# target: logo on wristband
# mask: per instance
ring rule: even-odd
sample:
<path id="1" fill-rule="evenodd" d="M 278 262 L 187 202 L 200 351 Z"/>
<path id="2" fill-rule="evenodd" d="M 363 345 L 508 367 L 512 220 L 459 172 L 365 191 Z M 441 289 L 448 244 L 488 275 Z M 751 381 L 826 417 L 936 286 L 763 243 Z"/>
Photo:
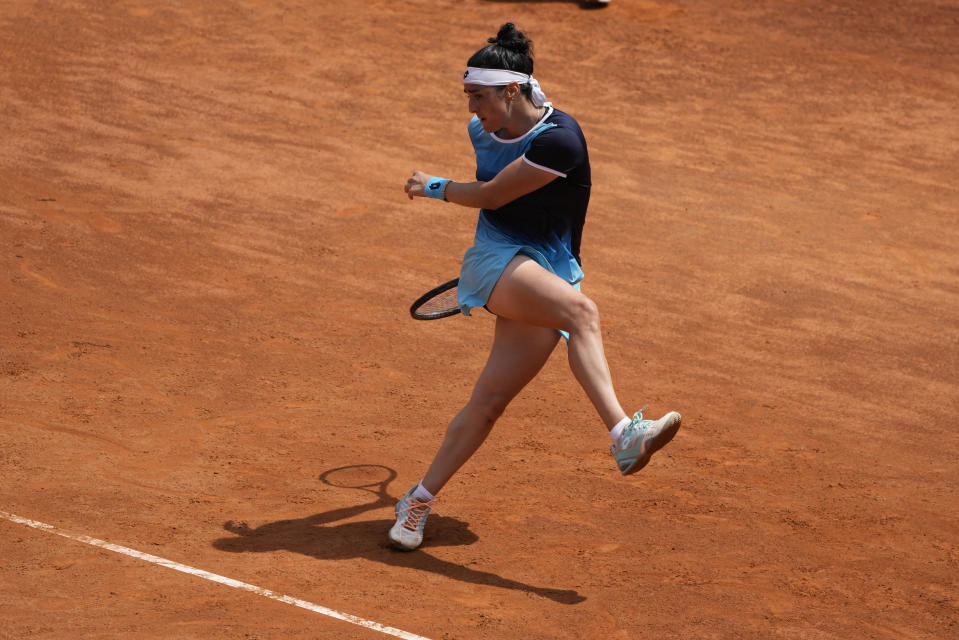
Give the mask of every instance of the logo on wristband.
<path id="1" fill-rule="evenodd" d="M 434 182 L 430 184 L 429 187 L 432 190 L 434 190 L 440 187 L 442 183 L 438 182 Z"/>

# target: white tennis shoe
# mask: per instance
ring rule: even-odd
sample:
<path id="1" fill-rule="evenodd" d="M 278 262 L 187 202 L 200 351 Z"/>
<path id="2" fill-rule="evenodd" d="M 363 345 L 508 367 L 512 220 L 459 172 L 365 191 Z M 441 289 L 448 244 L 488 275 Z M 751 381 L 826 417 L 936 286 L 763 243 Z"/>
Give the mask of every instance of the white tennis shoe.
<path id="1" fill-rule="evenodd" d="M 644 408 L 635 414 L 631 422 L 623 431 L 618 444 L 611 446 L 610 450 L 616 461 L 619 470 L 622 475 L 630 475 L 637 472 L 647 465 L 653 454 L 672 440 L 681 425 L 681 415 L 674 411 L 655 421 L 642 418 Z"/>
<path id="2" fill-rule="evenodd" d="M 406 551 L 411 551 L 419 547 L 423 540 L 423 533 L 427 518 L 431 509 L 435 504 L 437 500 L 424 501 L 411 497 L 416 487 L 415 486 L 399 500 L 395 507 L 396 521 L 389 533 L 389 538 L 394 547 Z"/>

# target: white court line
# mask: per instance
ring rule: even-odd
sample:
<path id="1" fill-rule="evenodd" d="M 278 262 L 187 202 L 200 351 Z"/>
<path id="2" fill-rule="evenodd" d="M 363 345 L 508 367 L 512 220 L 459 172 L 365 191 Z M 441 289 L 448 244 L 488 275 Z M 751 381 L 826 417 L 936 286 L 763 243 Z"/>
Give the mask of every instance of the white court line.
<path id="1" fill-rule="evenodd" d="M 348 614 L 339 612 L 313 603 L 286 595 L 279 594 L 271 590 L 253 585 L 195 568 L 173 561 L 83 535 L 76 535 L 64 532 L 51 525 L 21 517 L 0 511 L 0 517 L 10 521 L 90 545 L 132 557 L 242 590 L 321 614 L 333 618 L 406 640 L 430 640 L 421 636 Z"/>

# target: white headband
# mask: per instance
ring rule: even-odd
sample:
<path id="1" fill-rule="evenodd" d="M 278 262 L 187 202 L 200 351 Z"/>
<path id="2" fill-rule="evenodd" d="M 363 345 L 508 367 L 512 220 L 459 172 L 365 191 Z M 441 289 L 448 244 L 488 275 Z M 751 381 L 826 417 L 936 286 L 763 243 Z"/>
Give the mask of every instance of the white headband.
<path id="1" fill-rule="evenodd" d="M 532 101 L 538 107 L 546 104 L 546 97 L 537 80 L 530 75 L 524 73 L 500 69 L 492 69 L 472 67 L 467 67 L 463 77 L 463 83 L 484 86 L 503 86 L 515 82 L 522 84 L 530 84 L 532 88 Z"/>

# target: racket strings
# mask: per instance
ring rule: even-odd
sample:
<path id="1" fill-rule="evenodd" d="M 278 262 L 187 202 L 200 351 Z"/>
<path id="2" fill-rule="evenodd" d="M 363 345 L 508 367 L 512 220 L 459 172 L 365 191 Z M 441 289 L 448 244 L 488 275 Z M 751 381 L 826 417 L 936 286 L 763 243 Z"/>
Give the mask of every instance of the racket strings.
<path id="1" fill-rule="evenodd" d="M 455 287 L 446 291 L 442 292 L 427 300 L 417 307 L 416 311 L 423 314 L 442 312 L 457 308 L 459 306 L 457 294 L 457 290 Z"/>
<path id="2" fill-rule="evenodd" d="M 457 290 L 459 278 L 455 278 L 429 291 L 415 301 L 410 308 L 410 313 L 414 319 L 423 320 L 433 320 L 452 316 L 461 313 Z"/>

